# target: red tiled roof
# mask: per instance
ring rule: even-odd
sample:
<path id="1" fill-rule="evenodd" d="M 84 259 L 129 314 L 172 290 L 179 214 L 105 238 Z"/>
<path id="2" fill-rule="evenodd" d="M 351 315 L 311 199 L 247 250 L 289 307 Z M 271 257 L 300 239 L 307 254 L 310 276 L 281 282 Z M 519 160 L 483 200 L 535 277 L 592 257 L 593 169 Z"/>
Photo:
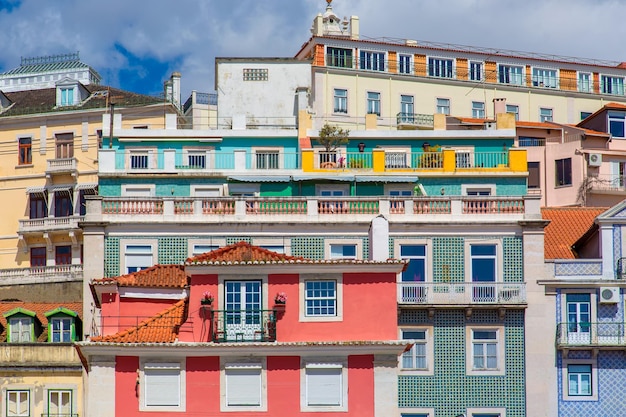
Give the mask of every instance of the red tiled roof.
<path id="1" fill-rule="evenodd" d="M 188 299 L 182 299 L 172 306 L 153 317 L 141 322 L 138 326 L 130 328 L 112 335 L 97 337 L 93 337 L 90 341 L 97 342 L 122 343 L 172 343 L 176 341 L 180 326 L 187 320 Z"/>
<path id="2" fill-rule="evenodd" d="M 488 122 L 492 122 L 496 121 L 492 119 L 474 118 L 460 117 L 456 117 L 461 123 L 472 124 L 477 124 L 481 125 L 486 123 Z"/>
<path id="3" fill-rule="evenodd" d="M 542 208 L 542 218 L 551 221 L 545 229 L 545 236 L 544 253 L 545 259 L 571 259 L 575 258 L 575 254 L 572 249 L 572 245 L 594 225 L 594 219 L 608 209 L 604 208 L 589 207 L 561 207 L 557 208 Z"/>
<path id="4" fill-rule="evenodd" d="M 277 253 L 260 247 L 254 246 L 247 242 L 241 240 L 241 242 L 214 250 L 194 257 L 188 258 L 186 263 L 219 262 L 243 262 L 266 261 L 287 261 L 304 260 L 304 258 Z"/>
<path id="5" fill-rule="evenodd" d="M 20 308 L 34 312 L 36 315 L 36 319 L 42 324 L 42 332 L 37 339 L 39 342 L 43 342 L 47 341 L 48 335 L 48 319 L 45 315 L 46 312 L 62 307 L 77 313 L 80 319 L 82 316 L 82 303 L 76 302 L 69 303 L 47 302 L 34 302 L 12 301 L 0 301 L 0 325 L 2 328 L 2 333 L 0 333 L 0 342 L 6 341 L 7 324 L 7 320 L 4 314 L 17 308 Z"/>
<path id="6" fill-rule="evenodd" d="M 133 287 L 185 288 L 188 284 L 188 277 L 185 272 L 183 265 L 156 265 L 149 268 L 129 274 L 111 278 L 105 278 L 97 279 L 92 281 L 92 285 L 99 285 L 116 284 L 120 286 Z"/>
<path id="7" fill-rule="evenodd" d="M 562 129 L 562 127 L 561 126 L 543 122 L 521 121 L 516 121 L 516 126 L 519 127 L 535 128 L 554 129 Z"/>

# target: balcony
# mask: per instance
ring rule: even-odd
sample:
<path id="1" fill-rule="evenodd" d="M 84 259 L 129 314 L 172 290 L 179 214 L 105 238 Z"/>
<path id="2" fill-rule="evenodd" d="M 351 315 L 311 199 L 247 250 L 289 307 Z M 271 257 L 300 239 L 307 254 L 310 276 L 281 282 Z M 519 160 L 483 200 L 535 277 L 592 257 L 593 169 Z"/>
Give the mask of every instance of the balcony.
<path id="1" fill-rule="evenodd" d="M 35 343 L 7 343 L 2 345 L 2 355 L 0 355 L 0 367 L 4 369 L 9 368 L 36 368 L 40 370 L 47 368 L 73 368 L 79 372 L 82 366 L 76 350 L 73 345 L 69 343 L 63 344 L 57 343 L 37 342 Z"/>
<path id="2" fill-rule="evenodd" d="M 278 316 L 283 313 L 276 310 L 213 310 L 209 307 L 201 307 L 200 316 L 207 321 L 206 326 L 208 326 L 208 341 L 219 343 L 240 342 L 272 342 L 276 341 L 276 329 Z"/>
<path id="3" fill-rule="evenodd" d="M 459 307 L 476 306 L 525 306 L 527 302 L 525 283 L 478 282 L 464 283 L 403 282 L 398 284 L 398 303 L 407 306 L 455 306 Z"/>
<path id="4" fill-rule="evenodd" d="M 3 285 L 11 285 L 59 282 L 78 281 L 82 281 L 83 277 L 83 264 L 70 264 L 68 265 L 47 266 L 26 268 L 4 269 L 0 270 L 0 283 Z"/>
<path id="5" fill-rule="evenodd" d="M 396 123 L 399 129 L 425 129 L 432 130 L 434 127 L 434 115 L 421 114 L 403 113 L 398 113 L 396 116 Z"/>
<path id="6" fill-rule="evenodd" d="M 370 222 L 372 218 L 380 214 L 385 215 L 392 222 L 426 223 L 476 220 L 480 218 L 504 222 L 540 219 L 539 200 L 536 196 L 516 197 L 486 197 L 464 196 L 396 198 L 387 196 L 339 197 L 155 197 L 150 198 L 128 197 L 87 197 L 87 221 L 130 222 L 212 223 L 235 222 L 260 223 L 295 222 L 305 223 L 316 222 Z"/>
<path id="7" fill-rule="evenodd" d="M 587 178 L 589 186 L 589 192 L 595 193 L 612 194 L 626 194 L 626 177 L 618 175 L 599 175 L 593 176 Z"/>
<path id="8" fill-rule="evenodd" d="M 45 173 L 46 177 L 50 178 L 51 176 L 56 175 L 68 175 L 76 176 L 78 171 L 77 166 L 76 158 L 61 158 L 51 159 L 47 160 L 47 167 Z"/>
<path id="9" fill-rule="evenodd" d="M 626 348 L 626 343 L 625 330 L 626 324 L 618 322 L 591 322 L 587 323 L 558 323 L 556 333 L 556 345 L 560 348 L 584 348 L 603 347 Z"/>
<path id="10" fill-rule="evenodd" d="M 65 217 L 47 217 L 43 218 L 19 220 L 18 233 L 19 235 L 38 233 L 46 233 L 62 231 L 70 231 L 80 229 L 79 222 L 83 221 L 83 216 L 69 216 Z"/>

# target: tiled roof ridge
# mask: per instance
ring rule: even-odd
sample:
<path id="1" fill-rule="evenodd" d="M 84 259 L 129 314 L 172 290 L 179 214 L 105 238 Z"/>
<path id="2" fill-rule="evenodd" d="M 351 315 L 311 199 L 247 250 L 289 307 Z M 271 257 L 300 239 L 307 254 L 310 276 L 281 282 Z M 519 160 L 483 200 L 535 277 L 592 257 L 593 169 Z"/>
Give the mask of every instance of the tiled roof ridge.
<path id="1" fill-rule="evenodd" d="M 230 252 L 236 253 L 237 249 L 250 249 L 250 259 L 242 259 L 237 261 L 230 259 L 229 262 L 251 262 L 255 260 L 251 258 L 256 254 L 261 254 L 278 261 L 294 261 L 298 260 L 303 261 L 307 259 L 301 257 L 282 254 L 257 246 L 253 245 L 243 240 L 234 244 L 219 248 L 210 252 L 188 258 L 185 263 L 196 263 L 212 261 L 224 262 L 226 259 L 219 261 L 220 258 L 223 258 Z"/>
<path id="2" fill-rule="evenodd" d="M 145 269 L 115 277 L 100 278 L 92 280 L 93 285 L 117 284 L 121 286 L 133 287 L 138 286 L 142 287 L 149 286 L 139 281 L 143 279 L 149 278 L 157 271 L 161 270 L 174 269 L 179 270 L 184 274 L 184 265 L 176 264 L 157 264 Z M 156 282 L 150 286 L 163 287 L 170 287 L 173 285 L 164 285 L 160 282 Z M 188 284 L 188 278 L 186 274 L 187 282 Z"/>
<path id="3" fill-rule="evenodd" d="M 149 338 L 151 334 L 139 334 L 143 330 L 147 332 L 154 328 L 154 332 L 162 331 L 165 332 L 168 340 L 157 340 L 156 343 L 171 343 L 175 341 L 180 327 L 186 320 L 188 313 L 188 298 L 184 298 L 174 304 L 156 315 L 143 321 L 136 326 L 124 330 L 115 334 L 97 337 L 94 337 L 90 340 L 95 342 L 130 343 L 126 340 L 134 337 L 134 343 L 147 343 L 138 339 Z M 174 323 L 167 323 L 168 320 L 175 320 Z M 157 339 L 163 336 L 157 333 Z"/>

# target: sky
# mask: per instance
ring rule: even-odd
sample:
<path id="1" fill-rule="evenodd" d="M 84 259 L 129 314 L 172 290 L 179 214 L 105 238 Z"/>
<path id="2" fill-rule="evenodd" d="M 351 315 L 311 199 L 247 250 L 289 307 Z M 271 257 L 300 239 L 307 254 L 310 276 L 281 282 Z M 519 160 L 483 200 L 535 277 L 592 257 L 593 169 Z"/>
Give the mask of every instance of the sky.
<path id="1" fill-rule="evenodd" d="M 19 66 L 21 58 L 79 52 L 81 61 L 93 67 L 101 75 L 103 84 L 143 94 L 157 95 L 163 92 L 163 83 L 175 71 L 182 73 L 181 86 L 183 103 L 193 90 L 204 92 L 214 92 L 214 57 L 292 57 L 309 38 L 313 17 L 326 9 L 326 0 L 106 0 L 0 0 L 0 66 L 0 73 Z M 626 61 L 626 48 L 622 45 L 626 35 L 626 0 L 333 0 L 333 9 L 338 16 L 359 16 L 361 35 L 370 38 L 408 39 L 614 61 Z"/>

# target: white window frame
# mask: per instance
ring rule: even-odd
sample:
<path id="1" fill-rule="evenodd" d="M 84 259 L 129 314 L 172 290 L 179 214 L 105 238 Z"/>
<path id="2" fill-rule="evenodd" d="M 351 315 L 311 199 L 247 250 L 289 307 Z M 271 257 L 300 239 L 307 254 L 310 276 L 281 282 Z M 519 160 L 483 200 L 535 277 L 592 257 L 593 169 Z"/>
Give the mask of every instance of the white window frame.
<path id="1" fill-rule="evenodd" d="M 157 164 L 156 158 L 157 156 L 157 149 L 152 147 L 133 147 L 131 148 L 126 148 L 126 166 L 128 171 L 130 172 L 156 168 Z M 132 156 L 136 156 L 135 155 L 147 157 L 147 168 L 133 168 L 131 160 L 132 160 Z"/>
<path id="2" fill-rule="evenodd" d="M 401 251 L 401 246 L 412 245 L 421 245 L 425 246 L 425 277 L 424 282 L 432 282 L 433 275 L 431 262 L 428 260 L 432 260 L 432 241 L 429 239 L 400 239 L 396 238 L 394 241 L 394 251 L 396 259 L 412 259 L 410 258 L 402 258 Z M 397 281 L 398 283 L 402 282 L 402 272 L 397 274 Z"/>
<path id="3" fill-rule="evenodd" d="M 349 184 L 335 184 L 337 185 L 329 184 L 317 184 L 315 187 L 316 196 L 321 197 L 321 193 L 329 191 L 330 192 L 342 192 L 342 196 L 333 196 L 336 197 L 345 197 L 349 196 Z M 323 196 L 325 197 L 332 198 L 331 196 Z"/>
<path id="4" fill-rule="evenodd" d="M 251 165 L 251 169 L 259 169 L 265 171 L 271 171 L 280 169 L 284 169 L 284 147 L 251 147 L 251 158 L 252 156 Z M 278 154 L 278 166 L 275 168 L 257 168 L 258 164 L 257 159 L 257 154 L 262 154 L 266 155 L 271 153 L 272 154 Z"/>
<path id="5" fill-rule="evenodd" d="M 602 94 L 623 96 L 625 92 L 625 88 L 626 83 L 624 78 L 626 77 L 607 74 L 600 74 L 600 93 Z M 610 84 L 610 90 L 612 90 L 617 87 L 618 92 L 608 92 L 609 88 L 606 87 L 609 85 L 606 81 L 610 79 L 612 81 Z M 616 83 L 619 84 L 615 86 L 613 80 L 621 80 L 621 83 Z"/>
<path id="6" fill-rule="evenodd" d="M 468 79 L 471 81 L 483 81 L 484 79 L 484 62 L 480 61 L 469 61 L 468 64 Z M 476 72 L 477 72 L 473 66 L 478 66 L 478 77 L 476 77 Z"/>
<path id="7" fill-rule="evenodd" d="M 472 407 L 466 409 L 465 417 L 474 417 L 474 416 L 478 417 L 484 415 L 491 415 L 495 414 L 499 417 L 506 417 L 506 408 L 500 407 Z"/>
<path id="8" fill-rule="evenodd" d="M 363 259 L 363 244 L 362 239 L 326 239 L 324 242 L 325 247 L 324 259 Z M 356 250 L 355 257 L 331 258 L 331 246 L 337 246 L 335 245 L 352 246 L 356 246 Z"/>
<path id="9" fill-rule="evenodd" d="M 458 147 L 454 146 L 450 148 L 455 151 L 455 168 L 472 168 L 475 166 L 474 161 L 474 146 Z M 464 164 L 458 164 L 459 159 L 458 157 L 463 154 L 468 154 L 467 158 L 463 159 L 467 162 Z"/>
<path id="10" fill-rule="evenodd" d="M 413 74 L 414 62 L 414 56 L 413 54 L 409 54 L 399 53 L 397 56 L 397 61 L 398 59 L 397 66 L 399 75 L 400 74 Z M 408 63 L 404 63 L 402 62 L 403 58 L 408 58 Z M 406 65 L 408 65 L 408 71 L 404 71 Z"/>
<path id="11" fill-rule="evenodd" d="M 359 69 L 362 70 L 382 72 L 386 72 L 387 55 L 386 51 L 364 50 L 359 50 Z M 369 64 L 363 57 L 362 59 L 362 54 L 369 55 Z M 383 58 L 380 60 L 377 58 Z M 375 55 L 377 59 L 374 58 Z"/>
<path id="12" fill-rule="evenodd" d="M 381 93 L 376 91 L 366 91 L 366 108 L 367 114 L 374 114 L 378 117 L 382 116 L 381 115 Z M 374 97 L 370 97 L 370 95 L 375 95 Z"/>
<path id="13" fill-rule="evenodd" d="M 609 110 L 607 113 L 607 129 L 609 134 L 611 134 L 611 138 L 625 139 L 626 135 L 626 115 L 624 111 L 616 111 Z M 611 131 L 611 122 L 622 123 L 622 128 L 625 136 L 618 136 L 614 135 Z"/>
<path id="14" fill-rule="evenodd" d="M 333 114 L 346 115 L 348 114 L 348 88 L 339 88 L 337 87 L 333 89 Z M 338 95 L 339 92 L 345 92 L 345 95 Z"/>
<path id="15" fill-rule="evenodd" d="M 551 68 L 537 67 L 533 67 L 531 71 L 532 76 L 531 77 L 532 84 L 534 87 L 547 88 L 552 88 L 556 89 L 559 88 L 559 73 L 558 69 Z"/>
<path id="16" fill-rule="evenodd" d="M 440 97 L 436 97 L 436 112 L 437 114 L 441 114 L 450 115 L 451 113 L 451 100 L 450 98 Z M 444 105 L 444 101 L 448 103 Z"/>
<path id="17" fill-rule="evenodd" d="M 583 72 L 579 71 L 577 74 L 577 88 L 579 92 L 584 92 L 589 93 L 593 92 L 593 74 L 589 72 Z"/>
<path id="18" fill-rule="evenodd" d="M 205 192 L 213 193 L 217 191 L 218 196 L 224 196 L 224 186 L 216 184 L 214 185 L 210 185 L 190 185 L 190 195 L 193 197 L 204 197 L 211 198 L 208 196 L 201 195 Z"/>
<path id="19" fill-rule="evenodd" d="M 183 161 L 182 166 L 189 166 L 189 156 L 196 155 L 205 155 L 205 168 L 196 168 L 204 170 L 210 169 L 215 167 L 215 151 L 214 147 L 183 147 L 182 154 Z"/>
<path id="20" fill-rule="evenodd" d="M 466 375 L 481 376 L 505 375 L 505 328 L 501 325 L 480 325 L 468 324 L 465 329 L 466 353 Z M 497 365 L 496 369 L 474 369 L 474 345 L 473 332 L 476 331 L 496 331 L 497 355 Z"/>
<path id="21" fill-rule="evenodd" d="M 49 319 L 50 325 L 50 341 L 54 343 L 70 343 L 73 342 L 72 337 L 72 328 L 74 324 L 74 318 L 69 316 L 64 316 L 60 315 L 56 317 L 52 317 Z M 60 322 L 59 329 L 55 331 L 54 327 L 54 322 Z M 59 335 L 59 342 L 54 342 L 54 336 L 58 333 Z M 62 337 L 66 334 L 70 336 L 68 341 L 64 341 Z"/>
<path id="22" fill-rule="evenodd" d="M 170 359 L 154 358 L 140 360 L 139 378 L 140 376 L 140 392 L 139 411 L 173 411 L 182 412 L 186 411 L 186 361 L 182 360 L 178 361 Z M 146 393 L 149 389 L 148 377 L 146 374 L 146 369 L 159 369 L 178 370 L 179 398 L 179 404 L 175 406 L 173 405 L 146 405 L 147 397 Z"/>
<path id="23" fill-rule="evenodd" d="M 266 412 L 268 408 L 267 389 L 267 362 L 265 357 L 255 358 L 226 358 L 222 357 L 220 360 L 220 411 L 224 412 L 243 411 L 249 411 Z M 228 373 L 229 369 L 236 373 L 236 370 L 254 370 L 259 372 L 259 405 L 229 405 L 228 393 L 230 392 Z"/>
<path id="24" fill-rule="evenodd" d="M 410 147 L 392 146 L 381 146 L 385 153 L 385 165 L 387 168 L 387 154 L 404 154 L 404 163 L 401 168 L 411 168 L 411 157 L 412 151 Z"/>
<path id="25" fill-rule="evenodd" d="M 2 398 L 5 400 L 0 402 L 2 405 L 2 411 L 1 415 L 8 417 L 28 417 L 34 415 L 32 412 L 31 393 L 31 389 L 19 386 L 20 387 L 9 386 L 5 388 L 3 388 L 2 394 Z M 18 401 L 17 403 L 18 413 L 14 414 L 9 414 L 9 394 L 12 393 L 21 394 L 26 393 L 27 397 L 27 409 L 23 410 L 19 409 L 21 402 L 19 402 L 19 397 L 17 397 Z"/>
<path id="26" fill-rule="evenodd" d="M 468 196 L 468 192 L 473 191 L 489 191 L 491 197 L 496 195 L 496 184 L 461 184 L 461 195 Z"/>
<path id="27" fill-rule="evenodd" d="M 226 239 L 222 238 L 223 239 L 216 239 L 213 238 L 209 239 L 189 239 L 187 242 L 188 249 L 187 247 L 188 254 L 187 252 L 188 257 L 196 256 L 205 252 L 196 252 L 195 249 L 198 246 L 213 246 L 217 248 L 226 246 Z"/>
<path id="28" fill-rule="evenodd" d="M 575 359 L 563 358 L 561 371 L 562 385 L 562 397 L 563 401 L 598 401 L 598 381 L 597 358 L 581 359 Z M 592 394 L 589 396 L 581 396 L 569 395 L 569 378 L 568 365 L 591 365 L 591 384 Z"/>
<path id="29" fill-rule="evenodd" d="M 590 294 L 590 322 L 594 323 L 598 321 L 597 309 L 598 301 L 597 296 L 597 292 L 593 290 L 586 291 L 584 290 L 579 290 L 561 289 L 561 305 L 563 306 L 561 309 L 561 323 L 568 323 L 567 298 L 568 294 Z M 586 360 L 587 362 L 590 360 Z"/>
<path id="30" fill-rule="evenodd" d="M 448 79 L 452 79 L 456 78 L 456 59 L 454 58 L 445 57 L 429 56 L 426 61 L 427 63 L 427 73 L 429 77 L 441 78 Z M 448 63 L 449 61 L 450 66 L 449 70 L 451 74 L 447 75 L 447 65 L 442 65 L 445 63 L 444 62 Z M 438 71 L 440 74 L 442 70 L 446 70 L 446 75 L 435 75 Z M 437 72 L 434 70 L 436 65 Z"/>
<path id="31" fill-rule="evenodd" d="M 425 339 L 421 341 L 416 340 L 416 343 L 422 343 L 425 345 L 426 361 L 426 368 L 423 369 L 419 368 L 403 368 L 403 357 L 405 352 L 399 355 L 398 359 L 398 363 L 401 375 L 434 375 L 434 328 L 431 324 L 427 326 L 403 326 L 399 328 L 399 340 L 412 340 L 410 339 L 404 339 L 403 335 L 405 331 L 409 332 L 414 331 L 425 331 Z M 410 352 L 414 355 L 415 346 L 412 346 L 408 352 Z"/>
<path id="32" fill-rule="evenodd" d="M 465 246 L 465 279 L 467 283 L 472 283 L 472 263 L 471 246 L 476 245 L 496 245 L 496 254 L 495 258 L 496 266 L 496 272 L 495 282 L 503 282 L 504 271 L 503 266 L 503 254 L 502 241 L 493 239 L 482 240 L 472 239 L 466 239 L 464 244 Z M 489 281 L 485 281 L 487 284 Z"/>
<path id="33" fill-rule="evenodd" d="M 472 101 L 472 117 L 474 118 L 481 119 L 485 118 L 485 102 L 481 101 Z"/>
<path id="34" fill-rule="evenodd" d="M 275 246 L 283 248 L 283 252 L 277 252 L 287 255 L 291 254 L 291 239 L 275 238 L 252 238 L 252 245 L 257 246 L 264 248 Z"/>
<path id="35" fill-rule="evenodd" d="M 413 196 L 414 194 L 414 185 L 406 184 L 405 185 L 401 184 L 388 184 L 390 183 L 384 185 L 384 195 L 394 197 L 403 197 L 402 194 L 406 194 L 406 197 Z M 397 192 L 401 194 L 397 196 L 391 196 L 391 192 Z"/>
<path id="36" fill-rule="evenodd" d="M 412 416 L 418 414 L 422 414 L 426 416 L 427 417 L 435 417 L 435 409 L 433 408 L 401 408 L 403 407 L 399 408 L 400 416 L 401 417 L 407 417 Z"/>
<path id="37" fill-rule="evenodd" d="M 331 273 L 320 276 L 321 275 L 311 274 L 300 274 L 299 279 L 299 300 L 301 301 L 299 304 L 299 322 L 338 322 L 343 321 L 343 275 L 340 273 Z M 310 316 L 306 314 L 306 283 L 312 281 L 335 281 L 336 285 L 336 316 L 326 316 L 322 315 L 314 316 Z"/>
<path id="38" fill-rule="evenodd" d="M 348 367 L 347 358 L 305 358 L 301 358 L 301 385 L 300 412 L 344 412 L 348 411 Z M 338 370 L 340 381 L 340 390 L 339 394 L 340 398 L 340 405 L 308 405 L 309 381 L 309 370 L 313 371 L 316 369 Z"/>
<path id="39" fill-rule="evenodd" d="M 147 266 L 148 268 L 158 263 L 158 240 L 154 239 L 121 239 L 120 242 L 120 275 L 124 275 L 128 274 L 127 269 L 127 258 L 126 260 L 127 248 L 129 246 L 150 246 L 151 248 L 152 264 Z"/>
<path id="40" fill-rule="evenodd" d="M 155 197 L 155 184 L 122 184 L 122 188 L 121 193 L 123 197 Z M 144 194 L 137 195 L 135 190 L 139 190 L 143 191 L 146 190 L 149 194 L 149 196 L 143 195 Z"/>
<path id="41" fill-rule="evenodd" d="M 7 318 L 9 329 L 8 329 L 10 336 L 10 343 L 29 343 L 34 342 L 36 338 L 33 334 L 34 330 L 34 321 L 33 317 L 17 316 L 12 316 Z M 14 340 L 13 334 L 15 333 L 15 327 L 19 327 L 18 333 L 19 335 L 19 340 Z M 25 332 L 27 330 L 28 340 L 23 340 L 22 336 Z M 25 326 L 27 329 L 24 329 Z"/>
<path id="42" fill-rule="evenodd" d="M 525 75 L 526 69 L 524 65 L 514 64 L 498 64 L 497 69 L 497 77 L 498 83 L 508 85 L 514 85 L 523 86 L 526 84 Z M 508 72 L 507 77 L 510 81 L 508 82 L 501 81 L 500 73 L 502 68 L 508 68 Z M 517 75 L 517 72 L 513 74 L 516 81 L 519 75 L 519 82 L 515 82 L 511 82 L 512 77 L 511 76 L 511 68 L 521 69 L 521 73 Z"/>
<path id="43" fill-rule="evenodd" d="M 539 121 L 543 123 L 544 122 L 552 122 L 554 118 L 554 112 L 553 108 L 544 107 L 540 107 L 539 110 Z"/>
<path id="44" fill-rule="evenodd" d="M 226 190 L 227 195 L 232 196 L 250 195 L 255 197 L 260 196 L 260 184 L 229 184 Z"/>
<path id="45" fill-rule="evenodd" d="M 506 113 L 510 113 L 515 115 L 515 120 L 518 121 L 520 116 L 519 113 L 520 108 L 519 105 L 513 104 L 506 104 L 506 105 L 505 109 Z M 516 111 L 509 111 L 513 109 Z"/>

